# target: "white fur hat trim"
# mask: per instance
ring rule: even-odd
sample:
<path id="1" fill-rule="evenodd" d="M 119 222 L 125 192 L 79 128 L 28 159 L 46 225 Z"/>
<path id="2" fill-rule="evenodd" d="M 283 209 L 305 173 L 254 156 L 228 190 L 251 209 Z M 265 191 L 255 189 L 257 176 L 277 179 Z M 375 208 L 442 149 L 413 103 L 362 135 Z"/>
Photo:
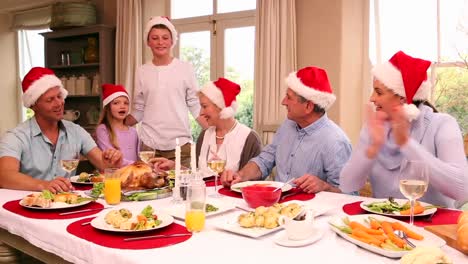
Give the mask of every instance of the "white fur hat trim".
<path id="1" fill-rule="evenodd" d="M 232 102 L 230 107 L 226 107 L 223 94 L 222 93 L 220 89 L 212 82 L 208 82 L 200 91 L 202 93 L 206 96 L 217 106 L 221 109 L 220 116 L 222 119 L 226 119 L 234 116 L 237 110 L 237 102 L 235 101 Z"/>
<path id="2" fill-rule="evenodd" d="M 103 106 L 105 106 L 111 102 L 113 100 L 118 97 L 123 96 L 127 97 L 128 100 L 129 98 L 129 97 L 127 93 L 119 91 L 120 92 L 116 92 L 110 95 L 106 98 L 103 101 Z"/>
<path id="3" fill-rule="evenodd" d="M 417 105 L 411 104 L 406 104 L 406 102 L 403 106 L 403 109 L 407 117 L 407 118 L 410 122 L 413 120 L 417 119 L 420 113 L 420 110 L 415 106 Z"/>
<path id="4" fill-rule="evenodd" d="M 406 97 L 406 93 L 405 90 L 402 76 L 400 72 L 391 62 L 387 61 L 383 63 L 376 65 L 372 70 L 372 75 L 377 79 L 383 83 L 384 85 L 395 93 L 403 97 Z M 427 100 L 431 93 L 431 83 L 428 79 L 421 84 L 413 98 L 413 100 Z"/>
<path id="5" fill-rule="evenodd" d="M 172 44 L 171 48 L 174 48 L 178 40 L 177 32 L 174 26 L 167 18 L 159 16 L 155 16 L 157 17 L 152 17 L 147 23 L 145 29 L 144 39 L 145 43 L 146 43 L 148 39 L 148 35 L 150 32 L 153 26 L 160 24 L 164 25 L 165 26 L 170 30 L 172 37 Z"/>
<path id="6" fill-rule="evenodd" d="M 297 78 L 296 72 L 292 72 L 286 79 L 286 85 L 294 91 L 308 100 L 309 100 L 326 110 L 329 109 L 336 99 L 336 97 L 333 93 L 321 92 L 313 87 L 309 87 L 303 84 L 299 78 Z"/>
<path id="7" fill-rule="evenodd" d="M 65 99 L 68 95 L 68 91 L 64 88 L 62 82 L 54 75 L 49 74 L 43 76 L 37 80 L 33 82 L 23 94 L 22 97 L 23 105 L 28 108 L 35 104 L 38 98 L 48 90 L 54 87 L 59 87 L 63 98 Z"/>

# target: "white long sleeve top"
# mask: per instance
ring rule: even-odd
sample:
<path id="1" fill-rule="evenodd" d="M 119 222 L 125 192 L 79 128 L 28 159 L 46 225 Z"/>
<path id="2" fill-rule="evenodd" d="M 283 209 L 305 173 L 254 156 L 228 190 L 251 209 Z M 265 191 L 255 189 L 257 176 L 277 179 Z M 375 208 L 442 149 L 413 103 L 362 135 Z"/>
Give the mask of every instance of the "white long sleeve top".
<path id="1" fill-rule="evenodd" d="M 400 171 L 400 165 L 406 160 L 424 161 L 428 165 L 429 177 L 429 185 L 428 190 L 421 200 L 432 204 L 453 207 L 455 201 L 464 201 L 468 199 L 468 167 L 463 148 L 463 141 L 459 127 L 455 119 L 447 114 L 435 113 L 428 106 L 422 105 L 418 108 L 422 111 L 420 116 L 411 123 L 410 139 L 404 146 L 400 147 L 394 143 L 390 124 L 386 124 L 386 142 L 375 159 L 369 159 L 366 155 L 366 150 L 369 145 L 369 137 L 367 127 L 362 128 L 360 140 L 351 157 L 340 174 L 340 189 L 344 192 L 356 191 L 363 187 L 367 178 L 369 178 L 374 196 L 378 198 L 386 198 L 390 197 L 404 198 L 400 192 L 398 176 Z"/>
<path id="2" fill-rule="evenodd" d="M 188 110 L 195 119 L 199 116 L 200 108 L 199 101 L 197 96 L 198 86 L 195 74 L 192 65 L 174 58 L 170 64 L 165 66 L 156 66 L 150 61 L 139 67 L 136 74 L 136 83 L 131 114 L 137 121 L 141 121 L 140 134 L 140 139 L 147 145 L 160 150 L 171 150 L 175 149 L 175 139 L 179 138 L 181 146 L 192 139 L 188 114 Z"/>

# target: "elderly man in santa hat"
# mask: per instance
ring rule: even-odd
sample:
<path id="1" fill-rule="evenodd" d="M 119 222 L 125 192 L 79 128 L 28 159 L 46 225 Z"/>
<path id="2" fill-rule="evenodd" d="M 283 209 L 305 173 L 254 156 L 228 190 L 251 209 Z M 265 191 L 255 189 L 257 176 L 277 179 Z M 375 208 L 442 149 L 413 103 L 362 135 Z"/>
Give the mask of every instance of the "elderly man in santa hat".
<path id="1" fill-rule="evenodd" d="M 287 92 L 282 101 L 282 105 L 286 106 L 288 113 L 288 118 L 277 131 L 272 143 L 264 148 L 259 156 L 249 161 L 242 169 L 237 172 L 226 170 L 221 177 L 223 185 L 228 186 L 243 181 L 265 179 L 271 172 L 276 165 L 277 174 L 275 181 L 285 182 L 294 179 L 293 183 L 299 188 L 308 193 L 313 193 L 324 191 L 340 192 L 338 186 L 339 175 L 342 168 L 351 155 L 351 144 L 344 132 L 332 121 L 327 117 L 326 112 L 336 99 L 333 93 L 325 70 L 317 67 L 307 67 L 292 73 L 285 79 L 288 86 Z"/>
<path id="2" fill-rule="evenodd" d="M 68 191 L 73 189 L 69 179 L 62 177 L 67 173 L 61 168 L 60 161 L 62 156 L 70 153 L 61 153 L 61 144 L 67 144 L 72 147 L 69 151 L 81 153 L 87 157 L 93 165 L 102 170 L 107 167 L 115 167 L 121 165 L 122 155 L 120 151 L 111 149 L 102 152 L 96 145 L 91 136 L 81 127 L 71 122 L 63 120 L 64 103 L 67 93 L 62 84 L 52 70 L 40 67 L 34 67 L 25 76 L 22 83 L 23 94 L 22 98 L 24 106 L 32 109 L 36 115 L 7 132 L 0 141 L 0 188 L 40 191 L 46 189 L 55 192 Z"/>

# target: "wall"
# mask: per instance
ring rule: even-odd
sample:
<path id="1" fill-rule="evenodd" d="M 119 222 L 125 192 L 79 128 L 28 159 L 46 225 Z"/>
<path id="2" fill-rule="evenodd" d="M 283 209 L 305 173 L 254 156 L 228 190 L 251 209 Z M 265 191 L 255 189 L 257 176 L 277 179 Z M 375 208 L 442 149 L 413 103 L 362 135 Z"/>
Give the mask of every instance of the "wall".
<path id="1" fill-rule="evenodd" d="M 0 72 L 0 94 L 1 92 L 0 101 L 0 112 L 1 116 L 0 121 L 0 136 L 7 130 L 16 126 L 19 121 L 19 108 L 17 102 L 19 87 L 16 86 L 17 80 L 16 78 L 17 74 L 16 53 L 16 34 L 9 29 L 9 25 L 11 24 L 11 16 L 8 14 L 0 14 L 0 48 L 0 56 L 2 63 L 2 69 Z"/>
<path id="2" fill-rule="evenodd" d="M 364 53 L 367 42 L 366 32 L 367 1 L 327 0 L 296 0 L 297 29 L 297 40 L 298 68 L 313 65 L 326 69 L 337 100 L 328 112 L 328 116 L 341 126 L 353 143 L 357 142 L 362 121 L 361 114 L 363 102 L 362 88 L 365 75 L 361 74 L 365 66 L 361 60 L 366 57 Z"/>
<path id="3" fill-rule="evenodd" d="M 169 16 L 168 7 L 166 4 L 166 1 L 162 0 L 143 0 L 142 29 L 144 31 L 147 21 L 149 21 L 151 17 L 156 16 Z M 152 59 L 152 55 L 151 51 L 147 46 L 145 41 L 142 42 L 143 48 L 142 46 L 143 54 L 143 58 L 142 62 L 144 63 L 147 61 Z"/>

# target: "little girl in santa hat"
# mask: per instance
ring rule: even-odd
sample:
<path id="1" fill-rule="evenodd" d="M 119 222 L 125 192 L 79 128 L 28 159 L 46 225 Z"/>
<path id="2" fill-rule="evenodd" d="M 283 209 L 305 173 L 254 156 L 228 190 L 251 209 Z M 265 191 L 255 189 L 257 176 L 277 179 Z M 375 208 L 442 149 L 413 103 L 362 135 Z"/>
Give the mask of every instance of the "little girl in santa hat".
<path id="1" fill-rule="evenodd" d="M 99 123 L 96 129 L 97 144 L 101 150 L 105 150 L 111 148 L 120 150 L 123 155 L 123 166 L 130 164 L 138 160 L 138 151 L 139 141 L 136 129 L 128 126 L 124 123 L 129 111 L 129 97 L 127 92 L 123 86 L 111 84 L 102 84 L 103 94 L 103 109 L 100 116 Z"/>

